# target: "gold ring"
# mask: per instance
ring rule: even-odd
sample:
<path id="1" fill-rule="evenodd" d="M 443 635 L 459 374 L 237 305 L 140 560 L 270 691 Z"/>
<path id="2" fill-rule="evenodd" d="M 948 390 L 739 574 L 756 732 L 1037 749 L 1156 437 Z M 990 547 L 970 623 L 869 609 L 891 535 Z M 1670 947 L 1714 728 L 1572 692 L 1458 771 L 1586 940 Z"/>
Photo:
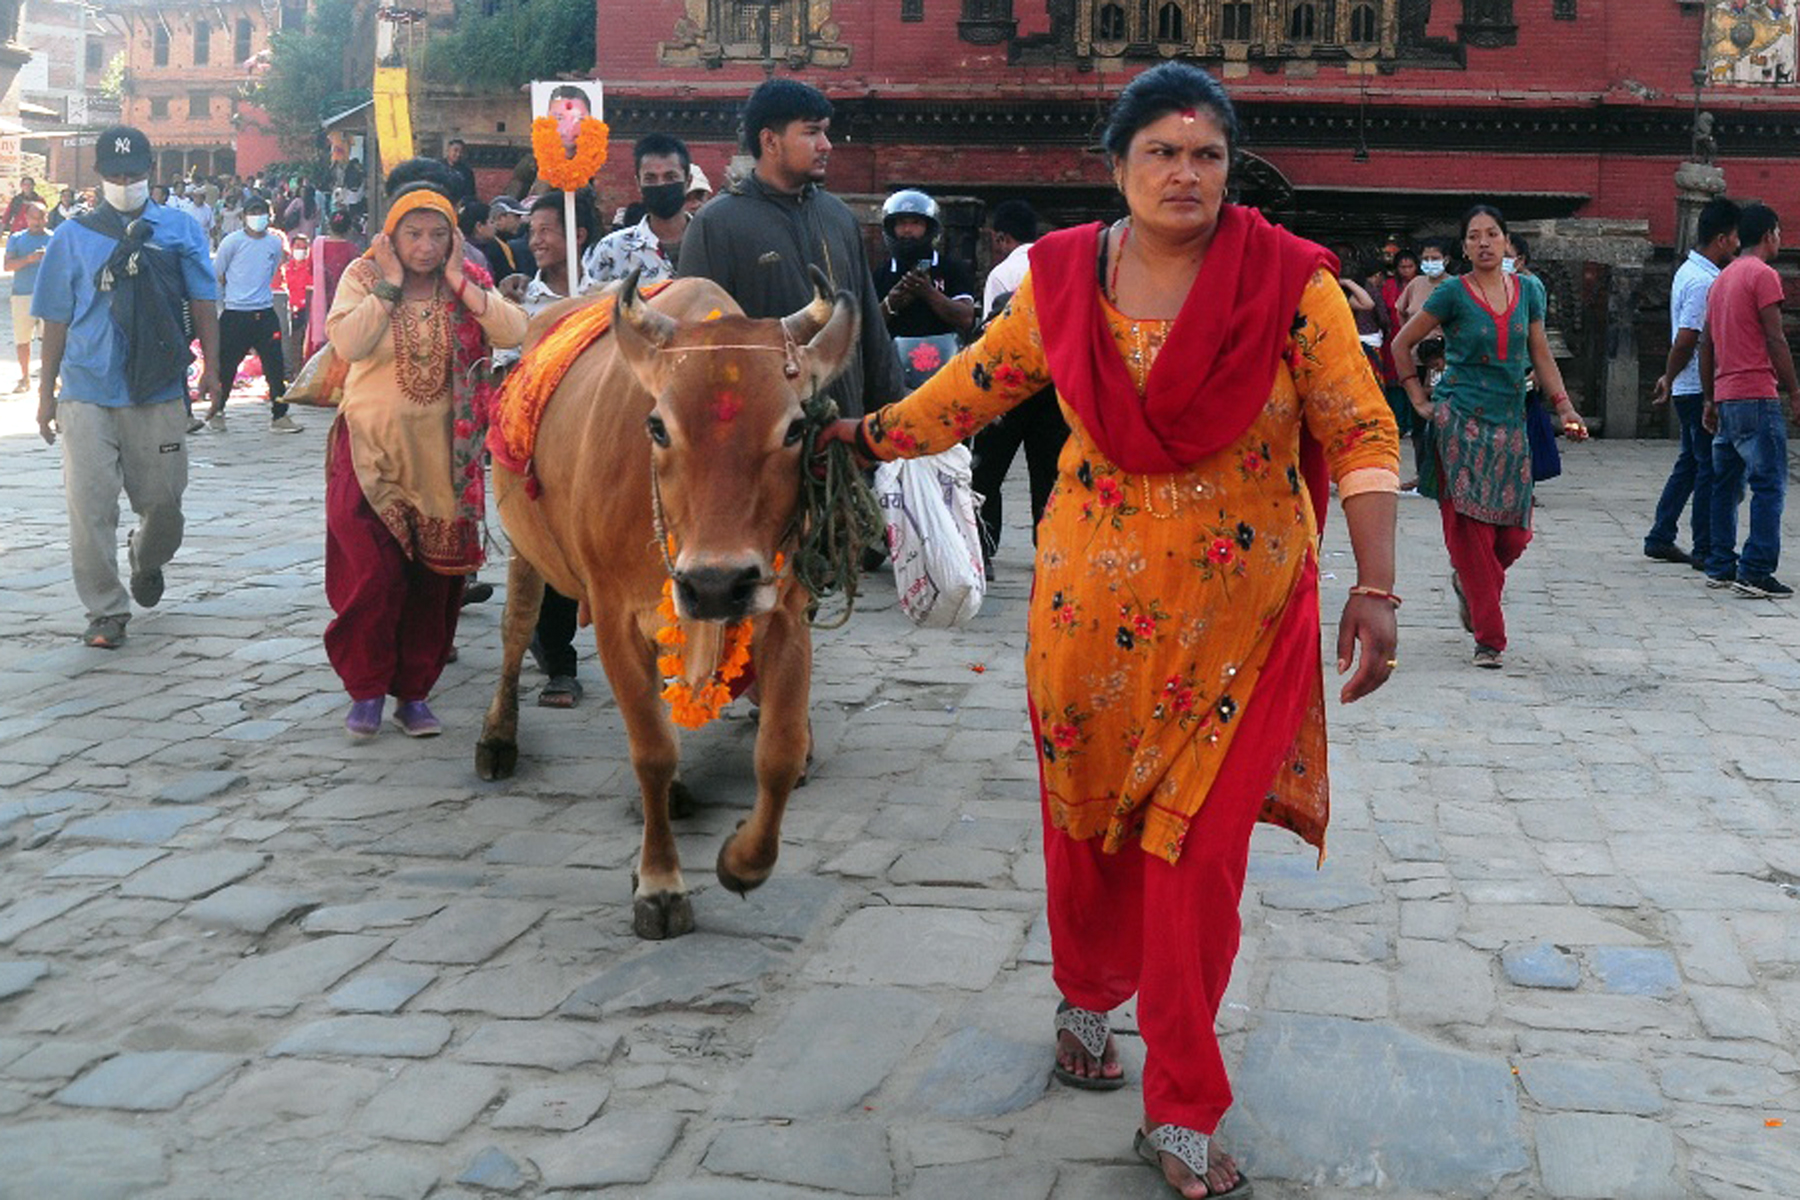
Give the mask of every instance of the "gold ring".
<path id="1" fill-rule="evenodd" d="M 1386 665 L 1390 670 L 1396 668 L 1399 664 L 1398 658 L 1395 658 L 1387 660 Z"/>

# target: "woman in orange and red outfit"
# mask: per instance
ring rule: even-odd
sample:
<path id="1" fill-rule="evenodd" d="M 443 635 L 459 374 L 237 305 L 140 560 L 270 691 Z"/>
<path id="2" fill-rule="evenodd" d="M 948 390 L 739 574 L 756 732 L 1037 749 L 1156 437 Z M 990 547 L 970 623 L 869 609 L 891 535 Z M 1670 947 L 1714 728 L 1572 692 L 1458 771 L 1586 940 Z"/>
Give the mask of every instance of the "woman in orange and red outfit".
<path id="1" fill-rule="evenodd" d="M 1029 621 L 1028 693 L 1041 773 L 1054 977 L 1061 991 L 1056 1075 L 1074 1086 L 1113 1087 L 1123 1082 L 1105 1014 L 1135 993 L 1147 1054 L 1139 1150 L 1184 1197 L 1243 1195 L 1249 1187 L 1211 1136 L 1232 1099 L 1213 1024 L 1235 958 L 1250 833 L 1259 816 L 1323 845 L 1327 800 L 1316 546 L 1330 477 L 1338 484 L 1359 573 L 1338 628 L 1338 673 L 1361 659 L 1342 696 L 1352 701 L 1380 687 L 1396 663 L 1393 545 L 1398 449 L 1394 421 L 1360 344 L 1329 253 L 1222 201 L 1238 132 L 1231 102 L 1209 74 L 1181 63 L 1143 73 L 1119 97 L 1105 140 L 1130 218 L 1051 234 L 1034 245 L 1028 277 L 983 337 L 905 401 L 829 431 L 874 460 L 942 451 L 1048 384 L 1054 384 L 1072 431 L 1042 523 Z"/>
<path id="2" fill-rule="evenodd" d="M 368 253 L 345 271 L 326 322 L 330 343 L 350 365 L 327 452 L 326 593 L 336 616 L 325 631 L 325 648 L 352 701 L 344 726 L 354 739 L 377 734 L 388 694 L 400 700 L 393 719 L 409 737 L 435 736 L 441 727 L 425 701 L 451 651 L 466 575 L 480 566 L 484 497 L 481 459 L 491 385 L 486 374 L 493 347 L 518 346 L 527 328 L 525 312 L 500 296 L 485 273 L 466 261 L 448 196 L 428 183 L 415 183 L 394 193 L 384 226 Z"/>

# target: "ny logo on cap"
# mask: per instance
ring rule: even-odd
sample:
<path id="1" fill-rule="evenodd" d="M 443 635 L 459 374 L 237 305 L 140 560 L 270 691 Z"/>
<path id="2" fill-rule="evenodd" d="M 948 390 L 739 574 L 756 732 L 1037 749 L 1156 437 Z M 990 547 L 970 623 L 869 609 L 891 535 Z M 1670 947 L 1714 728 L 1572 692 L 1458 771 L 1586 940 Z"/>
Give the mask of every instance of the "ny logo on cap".
<path id="1" fill-rule="evenodd" d="M 115 139 L 115 154 L 126 155 L 132 153 L 133 149 L 132 139 L 128 136 L 120 136 Z"/>

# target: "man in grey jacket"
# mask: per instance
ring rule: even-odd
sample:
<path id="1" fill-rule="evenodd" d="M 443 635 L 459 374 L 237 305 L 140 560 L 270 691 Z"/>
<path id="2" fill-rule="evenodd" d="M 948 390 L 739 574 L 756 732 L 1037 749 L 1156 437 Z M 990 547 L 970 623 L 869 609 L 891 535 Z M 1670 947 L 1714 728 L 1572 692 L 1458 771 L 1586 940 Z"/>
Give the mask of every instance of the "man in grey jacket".
<path id="1" fill-rule="evenodd" d="M 862 316 L 859 345 L 843 375 L 828 388 L 844 417 L 857 417 L 903 395 L 900 362 L 880 314 L 878 297 L 857 222 L 847 206 L 822 188 L 831 147 L 828 133 L 833 106 L 820 91 L 792 79 L 773 79 L 756 88 L 745 106 L 742 128 L 747 150 L 756 158 L 754 172 L 698 210 L 683 237 L 678 275 L 706 277 L 721 285 L 752 318 L 781 318 L 804 307 L 814 296 L 808 266 L 817 265 L 835 287 L 858 298 Z"/>

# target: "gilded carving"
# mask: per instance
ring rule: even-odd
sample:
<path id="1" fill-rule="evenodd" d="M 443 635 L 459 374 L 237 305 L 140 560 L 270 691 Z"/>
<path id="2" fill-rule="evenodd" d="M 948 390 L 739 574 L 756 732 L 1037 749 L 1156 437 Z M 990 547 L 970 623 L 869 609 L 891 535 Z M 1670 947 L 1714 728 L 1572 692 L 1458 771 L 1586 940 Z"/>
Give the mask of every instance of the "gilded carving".
<path id="1" fill-rule="evenodd" d="M 850 65 L 851 48 L 840 40 L 839 24 L 830 19 L 834 0 L 685 0 L 684 11 L 674 24 L 671 39 L 659 45 L 659 61 L 668 66 L 717 67 L 729 62 L 774 60 L 795 68 L 803 66 L 842 67 Z"/>
<path id="2" fill-rule="evenodd" d="M 1794 0 L 1710 0 L 1707 16 L 1706 54 L 1709 82 L 1716 86 L 1771 84 L 1793 84 L 1796 80 L 1796 29 Z"/>

